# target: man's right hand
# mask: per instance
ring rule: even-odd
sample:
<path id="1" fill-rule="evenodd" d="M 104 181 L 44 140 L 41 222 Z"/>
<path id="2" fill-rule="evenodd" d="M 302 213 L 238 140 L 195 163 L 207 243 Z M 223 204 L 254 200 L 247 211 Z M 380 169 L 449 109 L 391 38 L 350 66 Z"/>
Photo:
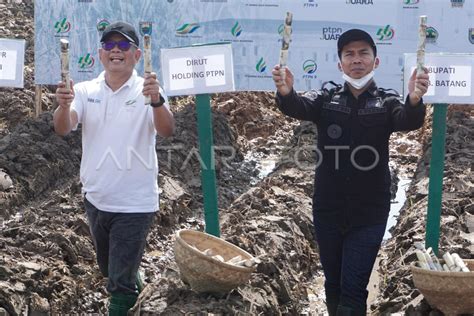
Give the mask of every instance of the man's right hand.
<path id="1" fill-rule="evenodd" d="M 56 100 L 59 106 L 60 107 L 64 109 L 69 109 L 70 106 L 75 96 L 74 93 L 73 86 L 73 82 L 74 81 L 70 80 L 70 85 L 71 89 L 67 89 L 65 84 L 64 82 L 60 82 L 58 83 L 58 87 L 56 90 Z"/>
<path id="2" fill-rule="evenodd" d="M 288 68 L 289 67 L 284 67 L 282 70 L 279 65 L 277 65 L 273 68 L 272 73 L 272 77 L 278 92 L 280 95 L 285 96 L 289 94 L 293 89 L 294 79 L 294 77 L 292 73 Z M 284 71 L 284 76 L 282 76 L 282 71 Z"/>

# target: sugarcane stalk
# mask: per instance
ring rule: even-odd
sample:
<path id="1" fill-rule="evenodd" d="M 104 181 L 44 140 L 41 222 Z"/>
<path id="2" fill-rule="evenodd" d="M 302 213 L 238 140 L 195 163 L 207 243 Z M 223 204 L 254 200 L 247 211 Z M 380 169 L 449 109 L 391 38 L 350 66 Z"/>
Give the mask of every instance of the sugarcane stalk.
<path id="1" fill-rule="evenodd" d="M 148 35 L 144 35 L 143 40 L 144 38 L 144 70 L 145 74 L 150 74 L 152 71 L 152 67 L 151 54 L 152 56 L 151 47 L 151 36 L 147 34 Z M 152 99 L 148 95 L 145 99 L 145 104 L 150 104 Z"/>
<path id="2" fill-rule="evenodd" d="M 203 250 L 205 251 L 201 251 L 207 256 L 212 256 L 214 255 L 214 251 L 212 249 L 208 248 L 208 249 Z"/>
<path id="3" fill-rule="evenodd" d="M 438 259 L 434 253 L 430 254 L 432 260 L 435 266 L 437 271 L 443 271 L 443 268 L 441 264 Z"/>
<path id="4" fill-rule="evenodd" d="M 414 243 L 415 248 L 415 253 L 418 259 L 419 266 L 425 269 L 437 271 L 454 272 L 470 272 L 469 268 L 468 268 L 464 262 L 457 253 L 450 254 L 448 251 L 443 254 L 444 264 L 441 264 L 439 260 L 436 256 L 431 247 L 425 250 L 423 245 L 419 242 Z"/>
<path id="5" fill-rule="evenodd" d="M 424 252 L 424 254 L 426 261 L 428 264 L 430 268 L 430 270 L 432 270 L 436 271 L 437 269 L 433 262 L 431 257 L 428 253 Z"/>
<path id="6" fill-rule="evenodd" d="M 417 51 L 417 75 L 424 73 L 425 55 L 426 34 L 427 22 L 427 16 L 425 15 L 421 15 L 419 21 L 418 46 Z M 419 92 L 419 89 L 415 87 L 416 92 Z"/>
<path id="7" fill-rule="evenodd" d="M 225 261 L 223 257 L 220 255 L 216 255 L 212 256 L 212 258 L 221 262 L 224 262 Z"/>
<path id="8" fill-rule="evenodd" d="M 65 39 L 60 39 L 60 47 L 61 53 L 60 57 L 61 61 L 61 81 L 66 85 L 64 86 L 68 89 L 72 88 L 70 86 L 69 64 L 69 41 Z"/>
<path id="9" fill-rule="evenodd" d="M 426 38 L 427 20 L 427 16 L 425 15 L 421 15 L 419 21 L 419 34 L 418 38 L 417 59 L 417 72 L 418 74 L 423 72 L 423 69 L 425 61 L 425 50 Z"/>
<path id="10" fill-rule="evenodd" d="M 449 270 L 449 271 L 453 271 L 455 267 L 455 264 L 453 259 L 450 253 L 448 252 L 447 252 L 443 254 L 443 258 Z"/>
<path id="11" fill-rule="evenodd" d="M 467 267 L 464 262 L 457 253 L 454 253 L 451 255 L 453 259 L 456 266 L 457 267 L 463 272 L 470 272 L 470 271 Z"/>
<path id="12" fill-rule="evenodd" d="M 423 251 L 417 249 L 415 252 L 416 256 L 417 256 L 420 267 L 424 269 L 431 270 L 431 269 L 426 259 L 425 255 Z"/>
<path id="13" fill-rule="evenodd" d="M 426 251 L 426 252 L 430 257 L 436 269 L 435 270 L 439 271 L 443 271 L 443 268 L 440 263 L 438 259 L 432 249 L 432 247 L 429 247 Z"/>
<path id="14" fill-rule="evenodd" d="M 415 248 L 419 250 L 424 251 L 425 249 L 424 243 L 420 242 L 414 242 L 414 244 Z"/>
<path id="15" fill-rule="evenodd" d="M 238 262 L 242 261 L 242 256 L 238 255 L 225 262 L 227 263 L 236 265 Z"/>
<path id="16" fill-rule="evenodd" d="M 282 36 L 282 46 L 280 52 L 279 64 L 280 66 L 280 73 L 282 77 L 283 80 L 285 80 L 286 74 L 286 69 L 288 58 L 288 54 L 291 37 L 292 29 L 292 14 L 291 12 L 287 12 Z"/>

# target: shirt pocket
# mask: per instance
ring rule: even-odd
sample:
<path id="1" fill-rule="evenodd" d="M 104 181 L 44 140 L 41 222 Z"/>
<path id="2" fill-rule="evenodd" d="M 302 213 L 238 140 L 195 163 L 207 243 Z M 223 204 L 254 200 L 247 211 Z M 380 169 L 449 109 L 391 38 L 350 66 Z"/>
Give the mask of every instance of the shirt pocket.
<path id="1" fill-rule="evenodd" d="M 325 135 L 323 137 L 324 142 L 330 144 L 334 143 L 339 145 L 348 141 L 348 127 L 351 110 L 351 108 L 337 104 L 331 103 L 323 103 L 322 115 L 321 128 Z"/>
<path id="2" fill-rule="evenodd" d="M 358 110 L 358 116 L 361 127 L 361 131 L 362 139 L 367 143 L 379 143 L 388 140 L 389 133 L 390 127 L 388 117 L 388 113 L 387 108 L 383 107 L 381 108 L 367 108 Z"/>

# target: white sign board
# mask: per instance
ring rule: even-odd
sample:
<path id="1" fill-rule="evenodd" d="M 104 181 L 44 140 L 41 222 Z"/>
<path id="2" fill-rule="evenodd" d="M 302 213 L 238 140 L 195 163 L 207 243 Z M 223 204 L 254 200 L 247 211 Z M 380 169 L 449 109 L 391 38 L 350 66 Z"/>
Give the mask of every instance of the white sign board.
<path id="1" fill-rule="evenodd" d="M 471 104 L 474 104 L 474 54 L 459 54 L 433 53 L 425 55 L 425 67 L 429 70 L 430 84 L 427 92 L 423 98 L 425 103 Z M 416 54 L 405 54 L 404 89 L 405 98 L 408 93 L 408 85 L 409 79 L 413 71 L 416 67 Z"/>
<path id="2" fill-rule="evenodd" d="M 9 39 L 0 39 L 0 87 L 12 87 L 23 88 L 24 82 L 23 70 L 24 66 L 25 40 Z"/>
<path id="3" fill-rule="evenodd" d="M 161 49 L 161 59 L 162 75 L 165 91 L 168 96 L 204 94 L 209 93 L 227 92 L 235 90 L 234 83 L 233 66 L 232 49 L 231 44 L 212 44 L 205 45 L 185 47 L 169 49 Z"/>

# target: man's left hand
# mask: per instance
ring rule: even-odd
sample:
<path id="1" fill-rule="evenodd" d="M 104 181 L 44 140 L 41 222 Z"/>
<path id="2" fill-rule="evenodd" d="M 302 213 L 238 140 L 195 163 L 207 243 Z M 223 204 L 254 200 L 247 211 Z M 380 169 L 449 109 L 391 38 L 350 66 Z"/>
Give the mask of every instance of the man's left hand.
<path id="1" fill-rule="evenodd" d="M 427 92 L 429 85 L 429 80 L 428 69 L 423 67 L 424 73 L 417 74 L 417 70 L 415 69 L 410 78 L 408 87 L 410 104 L 414 106 L 418 105 L 423 95 Z"/>
<path id="2" fill-rule="evenodd" d="M 159 92 L 160 86 L 156 73 L 153 72 L 149 74 L 145 74 L 145 78 L 142 92 L 144 96 L 150 96 L 151 101 L 152 103 L 156 103 L 160 101 L 160 94 Z"/>

